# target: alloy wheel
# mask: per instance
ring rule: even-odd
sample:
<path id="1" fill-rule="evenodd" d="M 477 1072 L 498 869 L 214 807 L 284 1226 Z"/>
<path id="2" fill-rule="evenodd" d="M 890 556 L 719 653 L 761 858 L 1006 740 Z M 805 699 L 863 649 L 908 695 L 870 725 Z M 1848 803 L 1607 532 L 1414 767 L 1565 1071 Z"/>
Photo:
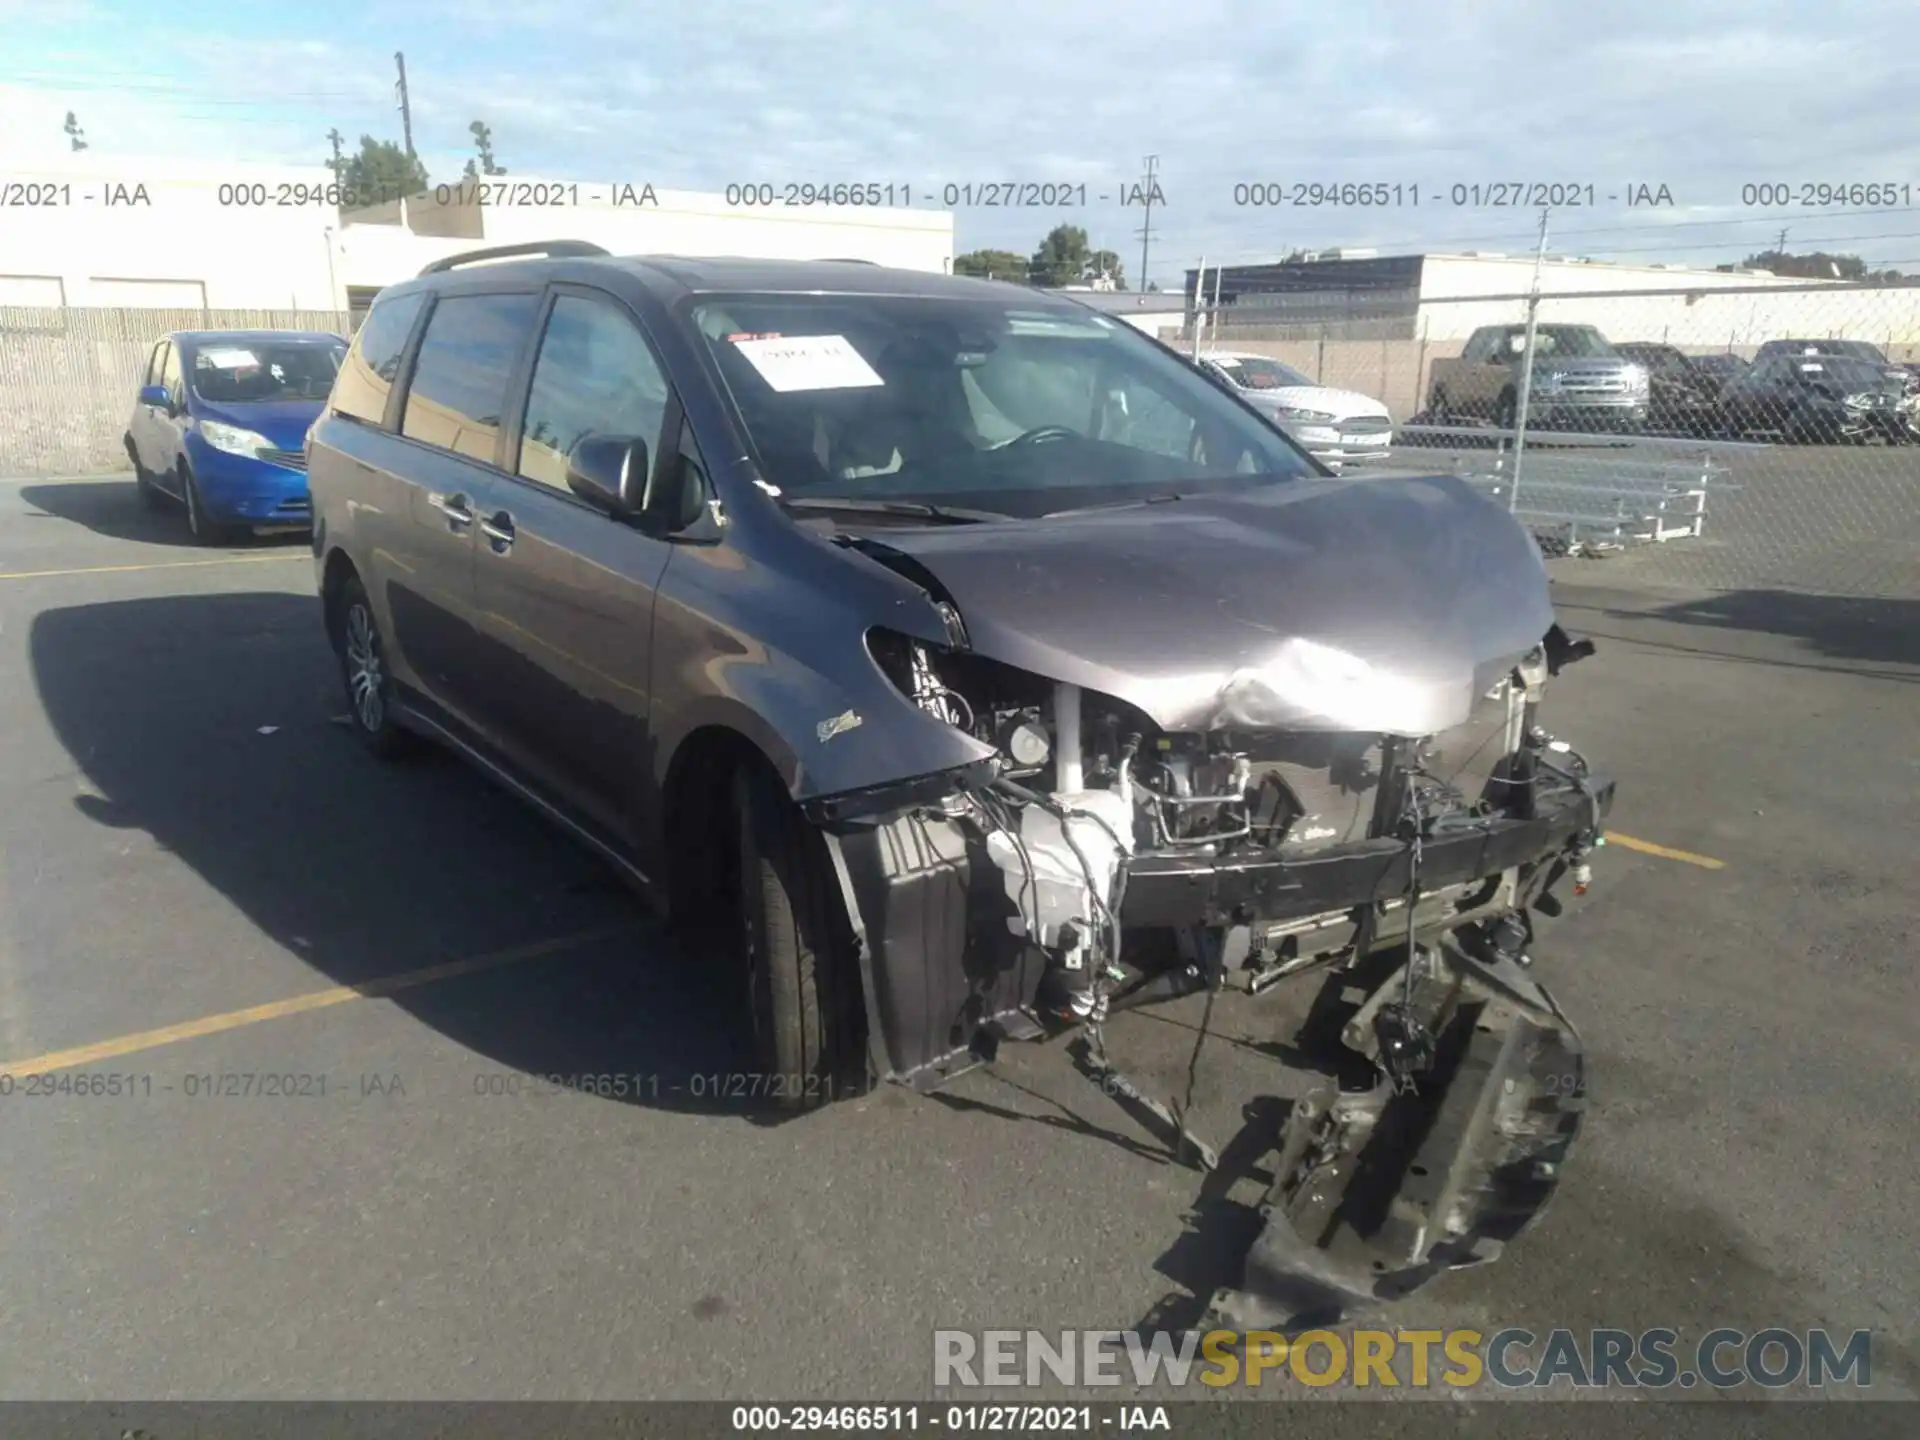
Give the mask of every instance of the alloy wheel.
<path id="1" fill-rule="evenodd" d="M 377 733 L 384 723 L 384 672 L 377 631 L 372 617 L 365 603 L 354 603 L 346 615 L 344 655 L 348 685 L 356 718 L 365 731 Z"/>

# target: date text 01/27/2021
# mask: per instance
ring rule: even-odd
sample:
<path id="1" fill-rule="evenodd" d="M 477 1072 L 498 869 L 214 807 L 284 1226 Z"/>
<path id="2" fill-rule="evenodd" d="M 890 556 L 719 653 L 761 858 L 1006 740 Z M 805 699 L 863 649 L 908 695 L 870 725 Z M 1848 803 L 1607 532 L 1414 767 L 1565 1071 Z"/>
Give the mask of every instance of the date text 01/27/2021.
<path id="1" fill-rule="evenodd" d="M 170 1078 L 139 1072 L 52 1070 L 41 1072 L 0 1072 L 0 1099 L 147 1099 L 175 1095 L 190 1099 L 319 1099 L 348 1097 L 405 1096 L 407 1092 L 401 1077 L 393 1073 L 363 1073 L 345 1078 L 325 1072 L 187 1072 Z"/>
<path id="2" fill-rule="evenodd" d="M 895 1434 L 928 1431 L 1011 1433 L 1080 1433 L 1150 1431 L 1171 1432 L 1174 1428 L 1166 1406 L 1151 1404 L 1085 1405 L 998 1403 L 964 1403 L 947 1405 L 887 1404 L 863 1405 L 745 1405 L 732 1407 L 730 1428 L 736 1433 L 839 1433 L 863 1431 Z"/>
<path id="3" fill-rule="evenodd" d="M 665 1075 L 650 1073 L 539 1074 L 519 1071 L 476 1072 L 472 1081 L 472 1093 L 479 1096 L 514 1097 L 583 1094 L 643 1102 L 664 1099 L 746 1104 L 786 1098 L 833 1098 L 837 1085 L 831 1076 L 746 1072 L 717 1072 Z"/>
<path id="4" fill-rule="evenodd" d="M 1456 208 L 1593 208 L 1603 203 L 1622 204 L 1627 208 L 1667 208 L 1677 204 L 1669 186 L 1659 181 L 1604 185 L 1586 181 L 1494 181 L 1438 185 L 1406 180 L 1326 181 L 1243 180 L 1232 185 L 1231 202 L 1240 208 L 1418 208 L 1423 204 Z"/>

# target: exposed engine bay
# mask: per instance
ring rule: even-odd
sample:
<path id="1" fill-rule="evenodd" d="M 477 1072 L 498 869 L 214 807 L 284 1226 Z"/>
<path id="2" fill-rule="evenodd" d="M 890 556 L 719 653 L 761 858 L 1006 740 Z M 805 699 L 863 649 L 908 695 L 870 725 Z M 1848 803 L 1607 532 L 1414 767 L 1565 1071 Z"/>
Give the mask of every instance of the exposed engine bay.
<path id="1" fill-rule="evenodd" d="M 1272 1147 L 1279 1154 L 1267 1228 L 1249 1256 L 1244 1288 L 1215 1297 L 1215 1320 L 1241 1331 L 1405 1292 L 1436 1272 L 1489 1259 L 1543 1208 L 1578 1124 L 1585 1085 L 1578 1037 L 1531 972 L 1532 915 L 1558 913 L 1557 883 L 1584 890 L 1612 789 L 1572 747 L 1539 727 L 1538 710 L 1550 675 L 1592 649 L 1556 627 L 1473 696 L 1464 721 L 1428 735 L 1237 727 L 1168 732 L 1135 706 L 975 654 L 875 629 L 868 640 L 876 661 L 918 708 L 992 747 L 995 757 L 931 806 L 841 835 L 842 854 L 869 859 L 853 879 L 869 941 L 905 931 L 938 953 L 945 934 L 967 980 L 947 996 L 931 962 L 871 975 L 870 1018 L 875 1029 L 944 1012 L 952 1024 L 916 1038 L 925 1067 L 894 1077 L 926 1085 L 992 1056 L 998 1040 L 1079 1031 L 1080 1064 L 1187 1162 L 1208 1170 L 1218 1156 L 1168 1102 L 1129 1078 L 1109 1055 L 1103 1025 L 1114 1010 L 1207 990 L 1256 996 L 1306 972 L 1322 972 L 1330 993 L 1365 990 L 1336 1027 L 1339 1048 Z M 910 973 L 919 990 L 905 1006 L 896 986 Z"/>
<path id="2" fill-rule="evenodd" d="M 1594 648 L 1556 623 L 1539 553 L 1520 526 L 1451 476 L 1295 485 L 1014 524 L 839 533 L 836 540 L 918 585 L 934 615 L 917 627 L 870 625 L 865 648 L 913 719 L 899 724 L 974 760 L 897 783 L 817 797 L 804 808 L 827 839 L 857 935 L 872 1068 L 898 1082 L 926 1087 L 993 1058 L 1001 1041 L 1075 1033 L 1075 1062 L 1186 1164 L 1212 1171 L 1219 1155 L 1170 1098 L 1130 1076 L 1107 1042 L 1108 1018 L 1127 1008 L 1201 993 L 1264 1008 L 1313 993 L 1305 1019 L 1272 1038 L 1305 1063 L 1288 1118 L 1259 1140 L 1278 1156 L 1241 1287 L 1215 1296 L 1216 1322 L 1240 1331 L 1398 1295 L 1445 1269 L 1486 1261 L 1542 1211 L 1579 1125 L 1586 1086 L 1580 1039 L 1533 971 L 1535 918 L 1560 913 L 1559 885 L 1585 890 L 1614 785 L 1541 724 L 1550 680 Z"/>

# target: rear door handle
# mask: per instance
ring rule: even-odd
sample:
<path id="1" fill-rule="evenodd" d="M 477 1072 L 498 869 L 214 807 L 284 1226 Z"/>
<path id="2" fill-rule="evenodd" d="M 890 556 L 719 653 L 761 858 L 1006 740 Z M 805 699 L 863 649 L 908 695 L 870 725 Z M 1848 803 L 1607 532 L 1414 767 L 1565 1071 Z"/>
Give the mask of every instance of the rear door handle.
<path id="1" fill-rule="evenodd" d="M 492 543 L 496 553 L 501 553 L 511 547 L 517 532 L 511 515 L 503 510 L 490 517 L 481 519 L 480 528 Z"/>
<path id="2" fill-rule="evenodd" d="M 435 493 L 428 496 L 428 503 L 443 513 L 451 529 L 462 530 L 473 523 L 475 515 L 466 496 L 458 494 L 446 496 Z"/>

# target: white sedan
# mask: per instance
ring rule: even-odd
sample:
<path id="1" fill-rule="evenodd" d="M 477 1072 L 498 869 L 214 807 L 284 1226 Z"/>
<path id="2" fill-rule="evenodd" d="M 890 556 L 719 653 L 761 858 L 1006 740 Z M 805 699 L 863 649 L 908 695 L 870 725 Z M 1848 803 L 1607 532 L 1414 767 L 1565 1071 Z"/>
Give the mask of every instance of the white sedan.
<path id="1" fill-rule="evenodd" d="M 1245 400 L 1271 417 L 1304 448 L 1325 461 L 1356 460 L 1383 456 L 1391 445 L 1393 425 L 1387 405 L 1362 393 L 1321 386 L 1284 364 L 1269 357 L 1240 352 L 1210 351 L 1201 356 L 1198 363 L 1234 387 Z"/>

